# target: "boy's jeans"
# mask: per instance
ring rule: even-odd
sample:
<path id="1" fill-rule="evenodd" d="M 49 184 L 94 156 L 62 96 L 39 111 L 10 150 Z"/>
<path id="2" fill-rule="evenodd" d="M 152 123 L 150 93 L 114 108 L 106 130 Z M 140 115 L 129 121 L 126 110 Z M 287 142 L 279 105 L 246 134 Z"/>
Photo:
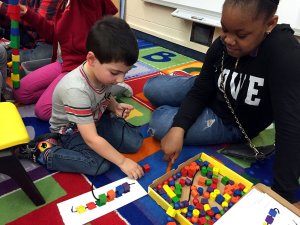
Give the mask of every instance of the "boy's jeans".
<path id="1" fill-rule="evenodd" d="M 62 135 L 61 138 L 62 146 L 56 146 L 52 147 L 47 156 L 46 165 L 48 169 L 56 170 L 66 172 L 72 172 L 81 173 L 89 175 L 98 175 L 104 173 L 109 169 L 110 163 L 99 155 L 93 150 L 89 148 L 82 138 L 79 132 L 69 135 Z M 138 151 L 143 141 L 143 138 L 139 131 L 139 127 L 133 128 L 126 125 L 123 119 L 115 117 L 110 114 L 106 113 L 96 125 L 98 134 L 105 139 L 115 148 L 121 147 L 117 151 L 124 153 L 134 153 Z"/>
<path id="2" fill-rule="evenodd" d="M 171 127 L 173 119 L 177 112 L 182 100 L 191 88 L 195 80 L 195 76 L 188 77 L 178 76 L 157 76 L 148 80 L 144 87 L 144 94 L 150 101 L 154 105 L 159 107 L 153 112 L 149 125 L 149 132 L 158 139 L 161 140 Z M 209 108 L 205 108 L 202 113 L 197 119 L 195 123 L 191 126 L 186 135 L 184 142 L 185 145 L 204 145 L 240 142 L 243 138 L 243 137 L 238 127 L 230 125 L 225 125 L 222 120 Z"/>

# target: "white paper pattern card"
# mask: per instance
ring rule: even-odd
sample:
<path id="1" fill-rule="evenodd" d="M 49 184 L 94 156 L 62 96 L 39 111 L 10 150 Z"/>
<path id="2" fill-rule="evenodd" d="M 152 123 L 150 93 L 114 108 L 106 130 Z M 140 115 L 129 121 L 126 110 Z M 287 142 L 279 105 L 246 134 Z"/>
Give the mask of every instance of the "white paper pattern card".
<path id="1" fill-rule="evenodd" d="M 99 195 L 104 195 L 106 196 L 109 191 L 114 192 L 120 186 L 122 190 L 122 185 L 126 186 L 125 189 L 130 188 L 130 191 L 121 193 L 120 196 L 115 198 L 111 201 L 107 201 L 107 203 L 105 199 L 105 204 L 96 204 L 96 200 L 93 196 L 92 192 L 88 192 L 79 196 L 73 198 L 57 204 L 59 210 L 63 220 L 66 225 L 79 225 L 87 223 L 108 213 L 119 208 L 136 200 L 148 194 L 139 183 L 135 180 L 124 178 L 94 190 L 94 194 L 97 199 Z"/>

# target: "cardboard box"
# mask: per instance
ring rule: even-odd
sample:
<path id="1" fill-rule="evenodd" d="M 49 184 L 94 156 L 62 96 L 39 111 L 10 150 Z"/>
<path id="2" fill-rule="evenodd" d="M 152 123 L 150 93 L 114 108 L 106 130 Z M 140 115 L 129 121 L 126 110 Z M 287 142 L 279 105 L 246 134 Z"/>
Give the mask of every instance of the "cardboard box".
<path id="1" fill-rule="evenodd" d="M 253 187 L 253 183 L 252 183 L 243 177 L 228 168 L 223 164 L 211 157 L 204 153 L 201 153 L 179 165 L 177 169 L 172 170 L 155 180 L 153 182 L 148 188 L 148 193 L 150 197 L 154 199 L 157 203 L 159 205 L 165 210 L 172 206 L 171 205 L 161 197 L 158 193 L 154 191 L 154 188 L 159 184 L 166 180 L 174 174 L 182 170 L 183 167 L 200 158 L 204 161 L 207 161 L 212 164 L 216 167 L 219 168 L 219 174 L 222 176 L 226 176 L 232 180 L 236 183 L 240 183 L 244 184 L 247 189 L 249 190 Z M 176 213 L 175 218 L 180 224 L 187 225 L 193 225 L 180 213 Z"/>
<path id="2" fill-rule="evenodd" d="M 157 185 L 162 183 L 174 174 L 182 170 L 183 167 L 200 158 L 204 161 L 207 161 L 212 164 L 220 170 L 219 172 L 220 176 L 226 176 L 232 180 L 236 183 L 240 183 L 244 184 L 246 188 L 250 191 L 253 187 L 258 190 L 263 193 L 267 193 L 270 196 L 288 209 L 296 215 L 300 216 L 300 211 L 294 206 L 273 191 L 268 187 L 262 184 L 258 184 L 254 186 L 252 183 L 233 171 L 228 168 L 223 164 L 213 158 L 209 156 L 204 153 L 201 153 L 179 165 L 177 169 L 174 169 L 155 180 L 152 183 L 148 188 L 148 193 L 152 199 L 166 211 L 171 205 L 158 194 L 154 189 Z M 176 213 L 174 218 L 181 224 L 186 225 L 192 225 L 192 223 L 187 220 L 180 212 Z M 233 207 L 228 210 L 228 212 L 235 207 L 239 207 L 239 202 L 243 201 L 242 197 Z M 189 199 L 182 196 L 181 200 L 182 199 Z M 218 225 L 218 222 L 214 223 Z M 221 192 L 223 191 L 221 188 Z M 218 205 L 217 203 L 214 204 Z M 219 185 L 218 188 L 219 190 Z"/>

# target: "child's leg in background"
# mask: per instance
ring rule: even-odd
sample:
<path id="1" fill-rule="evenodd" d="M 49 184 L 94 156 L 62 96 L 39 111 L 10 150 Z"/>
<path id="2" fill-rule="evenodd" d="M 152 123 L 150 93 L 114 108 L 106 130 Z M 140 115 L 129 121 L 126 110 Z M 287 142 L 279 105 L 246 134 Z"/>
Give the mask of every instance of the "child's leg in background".
<path id="1" fill-rule="evenodd" d="M 62 66 L 60 62 L 57 61 L 55 62 L 40 68 L 30 73 L 20 80 L 20 88 L 14 90 L 14 92 L 15 100 L 20 103 L 25 104 L 32 104 L 37 102 L 40 97 L 44 92 L 46 88 L 50 85 L 53 80 L 58 77 L 61 73 Z"/>
<path id="2" fill-rule="evenodd" d="M 115 148 L 120 152 L 125 153 L 134 153 L 138 151 L 141 146 L 143 141 L 143 137 L 140 132 L 138 127 L 132 127 L 132 125 L 126 123 L 124 119 L 113 116 L 109 113 L 105 113 L 97 124 L 97 131 L 99 135 L 105 139 Z"/>
<path id="3" fill-rule="evenodd" d="M 68 73 L 66 72 L 58 75 L 44 91 L 39 98 L 35 106 L 35 113 L 38 118 L 42 120 L 48 121 L 50 119 L 52 111 L 52 96 L 57 83 Z"/>
<path id="4" fill-rule="evenodd" d="M 209 108 L 205 108 L 202 113 L 193 124 L 188 131 L 185 138 L 184 143 L 186 145 L 205 145 L 227 143 L 236 143 L 242 141 L 243 137 L 238 127 L 230 125 L 225 125 L 221 119 Z M 165 105 L 158 108 L 153 112 L 152 117 L 149 123 L 149 133 L 159 140 L 161 140 L 172 126 L 174 116 L 177 115 L 178 107 L 174 107 Z"/>
<path id="5" fill-rule="evenodd" d="M 53 57 L 52 56 L 52 54 L 53 46 L 49 44 L 42 42 L 37 42 L 35 47 L 27 50 L 20 50 L 20 61 L 22 62 L 36 60 L 44 59 Z"/>
<path id="6" fill-rule="evenodd" d="M 144 94 L 147 99 L 154 105 L 158 107 L 164 105 L 175 106 L 179 106 L 182 100 L 190 89 L 194 83 L 196 76 L 156 76 L 148 80 L 144 86 Z"/>

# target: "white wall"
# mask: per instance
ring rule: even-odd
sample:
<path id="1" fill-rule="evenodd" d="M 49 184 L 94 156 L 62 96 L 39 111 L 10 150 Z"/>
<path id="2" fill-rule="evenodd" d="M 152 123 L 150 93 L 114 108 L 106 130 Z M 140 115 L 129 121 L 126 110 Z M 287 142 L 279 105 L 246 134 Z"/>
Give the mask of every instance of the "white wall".
<path id="1" fill-rule="evenodd" d="M 176 9 L 154 4 L 145 2 L 142 0 L 127 0 L 126 3 L 126 10 L 125 17 L 130 26 L 135 29 L 152 35 L 163 39 L 200 52 L 206 53 L 208 47 L 189 41 L 192 27 L 192 22 L 175 17 L 170 14 Z"/>
<path id="2" fill-rule="evenodd" d="M 125 20 L 129 23 L 131 27 L 142 32 L 149 34 L 194 50 L 205 53 L 209 47 L 196 43 L 190 41 L 190 37 L 192 25 L 192 21 L 182 19 L 172 16 L 171 13 L 176 9 L 164 6 L 151 3 L 144 2 L 144 0 L 127 0 L 126 5 Z M 220 29 L 216 28 L 213 39 L 215 39 L 220 33 Z M 300 37 L 297 37 L 299 41 L 300 41 Z"/>
<path id="3" fill-rule="evenodd" d="M 221 13 L 224 0 L 208 0 L 210 1 L 204 0 L 143 0 L 148 2 L 152 2 L 156 4 L 167 6 L 184 10 L 189 12 L 190 15 L 196 14 L 200 14 L 200 17 L 207 18 L 206 24 L 211 24 L 216 25 L 220 27 L 220 23 L 219 22 L 221 18 Z M 279 17 L 279 23 L 286 23 L 291 25 L 294 30 L 296 35 L 300 36 L 300 2 L 293 0 L 280 0 L 277 12 L 276 13 Z M 205 21 L 205 19 L 202 20 Z"/>

